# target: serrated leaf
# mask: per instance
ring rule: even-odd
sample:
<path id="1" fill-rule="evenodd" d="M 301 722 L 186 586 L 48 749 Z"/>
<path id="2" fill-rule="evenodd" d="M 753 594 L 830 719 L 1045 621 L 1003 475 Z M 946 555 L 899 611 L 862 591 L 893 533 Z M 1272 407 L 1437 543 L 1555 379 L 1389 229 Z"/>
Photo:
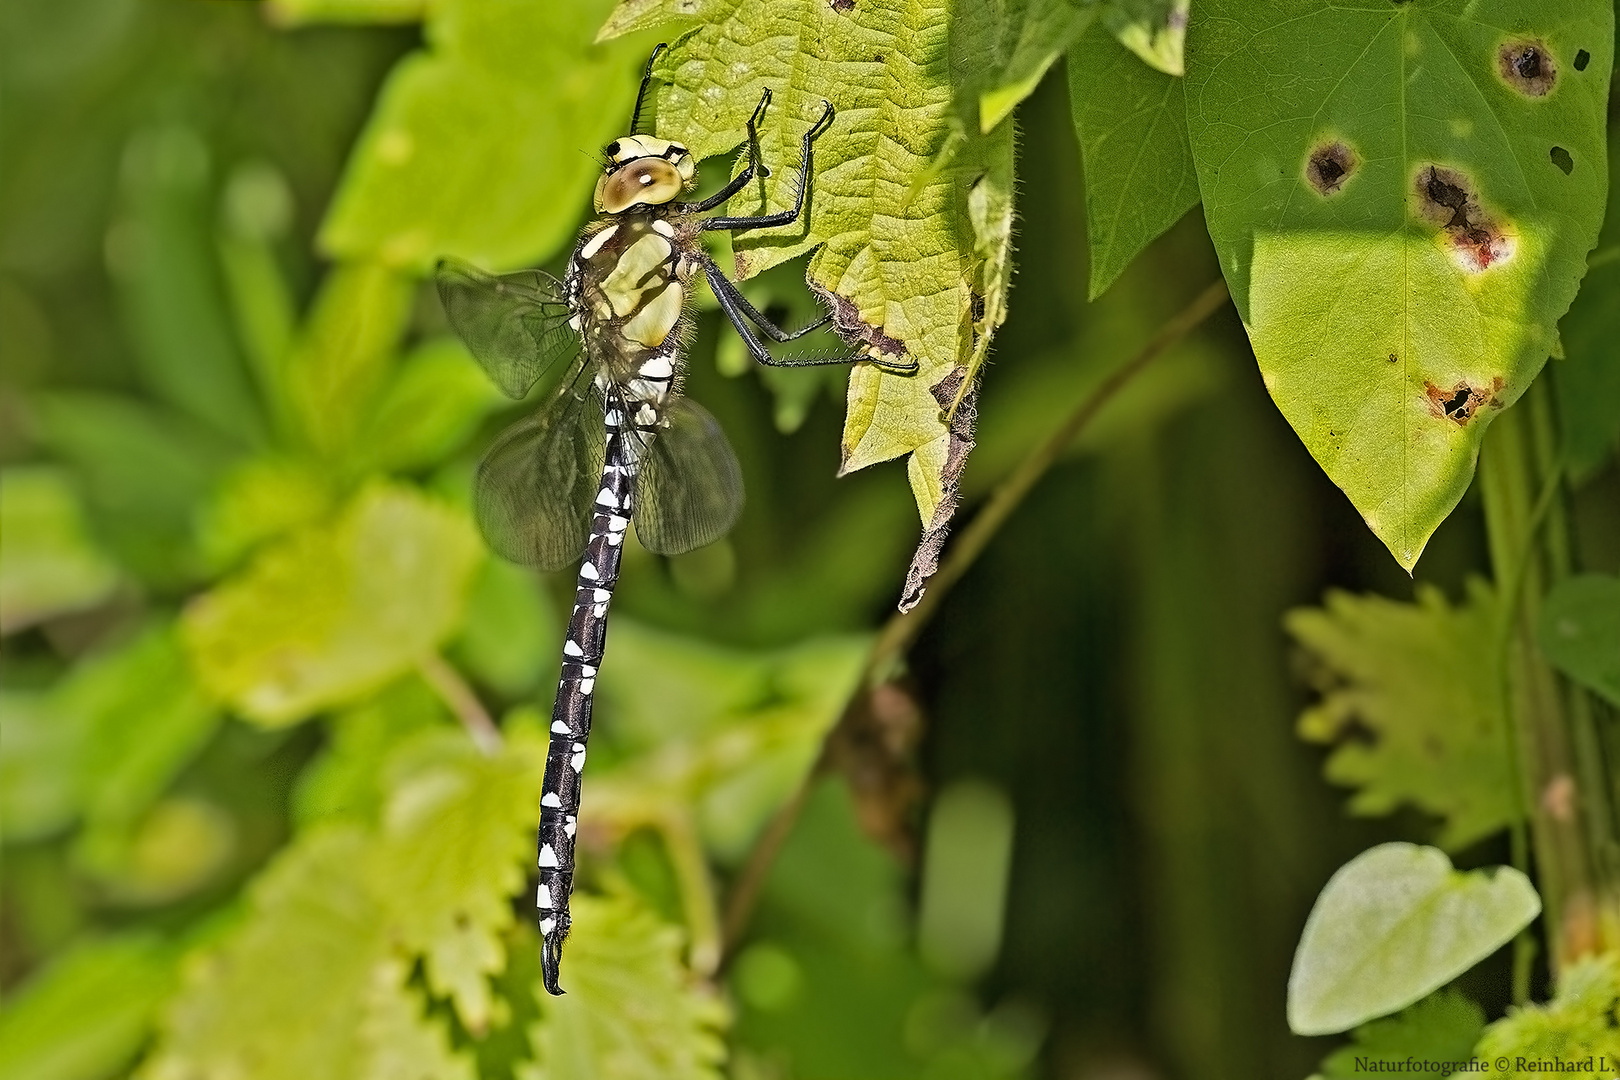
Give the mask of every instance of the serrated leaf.
<path id="1" fill-rule="evenodd" d="M 551 998 L 537 981 L 534 992 L 542 999 L 542 1018 L 529 1029 L 536 1062 L 519 1070 L 519 1080 L 630 1080 L 655 1076 L 665 1080 L 719 1080 L 726 1049 L 720 1037 L 729 1020 L 728 1011 L 712 990 L 698 983 L 680 961 L 681 933 L 628 898 L 605 899 L 576 893 L 573 900 L 574 927 L 569 944 L 569 993 Z"/>
<path id="2" fill-rule="evenodd" d="M 1458 873 L 1441 850 L 1403 843 L 1385 843 L 1362 853 L 1334 874 L 1312 908 L 1295 955 L 1288 988 L 1288 1023 L 1295 1034 L 1316 1035 L 1342 1031 L 1412 1004 L 1465 971 L 1507 942 L 1541 912 L 1540 900 L 1526 876 L 1511 867 Z"/>
<path id="3" fill-rule="evenodd" d="M 1504 0 L 1339 7 L 1300 0 L 1256 6 L 1239 0 L 1202 3 L 1188 42 L 1188 127 L 1212 238 L 1271 396 L 1310 451 L 1404 568 L 1410 569 L 1470 481 L 1480 441 L 1494 413 L 1516 401 L 1554 346 L 1556 322 L 1571 302 L 1601 219 L 1607 182 L 1603 124 L 1613 41 L 1612 5 L 1603 0 L 1562 0 L 1529 8 Z M 1518 63 L 1542 80 L 1509 81 Z M 1555 146 L 1575 163 L 1568 174 L 1558 165 Z M 1587 50 L 1590 63 L 1575 68 L 1576 50 Z"/>
<path id="4" fill-rule="evenodd" d="M 441 1021 L 423 1018 L 417 994 L 402 985 L 403 964 L 389 952 L 388 929 L 381 909 L 357 869 L 367 857 L 368 837 L 358 828 L 340 826 L 307 833 L 276 859 L 251 887 L 248 913 L 239 929 L 220 946 L 187 962 L 187 984 L 168 1012 L 163 1041 L 139 1074 L 142 1080 L 190 1080 L 197 1077 L 249 1076 L 258 1080 L 471 1080 L 470 1063 L 450 1050 Z M 401 1043 L 413 1050 L 406 1071 L 398 1071 Z"/>
<path id="5" fill-rule="evenodd" d="M 1331 1053 L 1323 1060 L 1320 1074 L 1323 1080 L 1343 1080 L 1368 1075 L 1370 1071 L 1357 1067 L 1358 1060 L 1383 1063 L 1403 1062 L 1413 1058 L 1421 1061 L 1466 1062 L 1485 1028 L 1485 1017 L 1482 1009 L 1459 991 L 1447 987 L 1425 998 L 1396 1015 L 1363 1025 L 1353 1032 L 1353 1042 Z M 1386 1071 L 1375 1064 L 1374 1069 Z"/>
<path id="6" fill-rule="evenodd" d="M 1189 16 L 1190 0 L 1110 0 L 1102 7 L 1102 22 L 1109 32 L 1144 63 L 1168 75 L 1181 76 L 1184 72 L 1184 45 Z"/>
<path id="7" fill-rule="evenodd" d="M 1137 255 L 1199 201 L 1198 183 L 1186 131 L 1183 80 L 1149 68 L 1099 28 L 1093 28 L 1077 42 L 1067 58 L 1071 110 L 1085 170 L 1087 220 L 1091 260 L 1089 298 L 1100 296 Z"/>
<path id="8" fill-rule="evenodd" d="M 899 5 L 829 5 L 823 0 L 774 0 L 750 5 L 726 0 L 664 0 L 665 19 L 696 17 L 703 21 L 659 62 L 658 130 L 683 142 L 701 158 L 731 151 L 744 141 L 744 125 L 767 86 L 775 94 L 760 131 L 762 154 L 775 176 L 733 200 L 738 213 L 788 208 L 798 173 L 799 142 L 830 100 L 837 112 L 831 128 L 817 140 L 808 225 L 742 234 L 734 244 L 738 274 L 744 278 L 813 250 L 808 275 L 812 285 L 840 298 L 838 323 L 846 337 L 890 358 L 904 352 L 921 366 L 913 377 L 888 374 L 861 364 L 850 375 L 842 470 L 848 472 L 915 451 L 947 434 L 929 388 L 973 357 L 973 285 L 982 278 L 967 198 L 986 173 L 1011 174 L 1012 132 L 1006 124 L 987 137 L 964 125 L 956 105 L 959 88 L 949 82 L 953 69 L 977 76 L 1000 42 L 1003 25 L 988 7 L 974 21 L 955 17 L 945 0 L 915 0 Z M 921 518 L 930 521 L 938 481 L 917 486 Z M 652 12 L 637 4 L 634 25 L 651 25 Z"/>
<path id="9" fill-rule="evenodd" d="M 482 554 L 476 535 L 466 517 L 407 488 L 378 484 L 363 490 L 335 523 L 310 529 L 262 553 L 248 569 L 195 600 L 182 618 L 186 640 L 203 682 L 248 718 L 273 727 L 301 721 L 320 709 L 350 701 L 398 676 L 450 636 L 458 626 L 467 588 Z"/>
<path id="10" fill-rule="evenodd" d="M 1557 582 L 1545 599 L 1537 630 L 1537 643 L 1550 662 L 1567 676 L 1620 708 L 1620 578 L 1599 574 L 1583 574 Z"/>
<path id="11" fill-rule="evenodd" d="M 504 968 L 505 952 L 499 936 L 513 919 L 512 897 L 521 891 L 532 856 L 539 780 L 544 771 L 545 745 L 539 738 L 517 732 L 497 758 L 483 757 L 461 730 L 425 732 L 400 748 L 391 758 L 388 798 L 382 818 L 379 838 L 367 869 L 372 886 L 382 901 L 395 941 L 406 950 L 423 956 L 428 984 L 435 994 L 451 999 L 465 1027 L 478 1034 L 488 1028 L 494 1006 L 488 977 Z"/>
<path id="12" fill-rule="evenodd" d="M 1513 776 L 1512 750 L 1493 637 L 1496 603 L 1484 585 L 1474 583 L 1467 604 L 1453 609 L 1436 588 L 1419 586 L 1414 605 L 1377 596 L 1330 592 L 1321 609 L 1295 609 L 1286 618 L 1287 629 L 1315 661 L 1321 701 L 1301 714 L 1298 732 L 1307 740 L 1338 745 L 1326 764 L 1326 776 L 1334 782 L 1359 788 L 1349 805 L 1352 813 L 1373 816 L 1390 813 L 1406 803 L 1443 819 L 1437 843 L 1457 851 L 1518 821 L 1522 813 Z"/>
<path id="13" fill-rule="evenodd" d="M 393 71 L 355 148 L 320 233 L 321 248 L 337 258 L 374 260 L 419 272 L 443 255 L 457 255 L 486 266 L 508 267 L 547 257 L 568 240 L 586 209 L 596 164 L 591 154 L 627 126 L 637 84 L 633 72 L 644 57 L 638 42 L 592 45 L 592 37 L 609 9 L 606 0 L 543 6 L 520 0 L 444 0 L 429 7 L 425 35 L 433 48 L 407 56 Z"/>
<path id="14" fill-rule="evenodd" d="M 45 467 L 7 468 L 0 476 L 0 633 L 9 633 L 58 615 L 94 606 L 110 596 L 119 583 L 119 571 L 90 540 L 80 499 L 68 475 L 60 469 Z"/>
<path id="15" fill-rule="evenodd" d="M 619 832 L 658 819 L 672 805 L 694 809 L 708 846 L 725 856 L 740 855 L 769 817 L 802 780 L 853 689 L 869 644 L 862 638 L 821 638 L 771 652 L 748 652 L 710 645 L 619 620 L 613 630 L 614 663 L 604 666 L 598 680 L 602 730 L 627 759 L 594 775 L 582 808 L 582 823 L 607 825 Z"/>
<path id="16" fill-rule="evenodd" d="M 145 1041 L 159 1005 L 176 980 L 174 952 L 154 936 L 140 933 L 76 943 L 19 987 L 9 991 L 5 1009 L 0 1012 L 0 1075 L 31 1080 L 98 1080 L 124 1069 Z"/>
<path id="17" fill-rule="evenodd" d="M 1534 1063 L 1593 1063 L 1592 1076 L 1613 1080 L 1620 1075 L 1620 953 L 1611 952 L 1602 956 L 1588 956 L 1569 965 L 1560 975 L 1558 989 L 1552 1001 L 1546 1005 L 1512 1008 L 1507 1016 L 1489 1026 L 1474 1053 L 1481 1060 L 1524 1059 Z"/>

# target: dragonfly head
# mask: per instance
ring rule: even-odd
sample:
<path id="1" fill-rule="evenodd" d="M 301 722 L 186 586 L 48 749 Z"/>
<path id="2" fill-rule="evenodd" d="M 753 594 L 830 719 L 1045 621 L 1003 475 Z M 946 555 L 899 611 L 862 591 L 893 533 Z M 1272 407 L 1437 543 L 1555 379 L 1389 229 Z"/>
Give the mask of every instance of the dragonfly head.
<path id="1" fill-rule="evenodd" d="M 594 202 L 598 213 L 619 214 L 638 206 L 654 206 L 666 204 L 695 184 L 696 162 L 689 150 L 681 144 L 647 135 L 629 135 L 610 143 L 605 149 L 604 175 L 597 182 Z"/>

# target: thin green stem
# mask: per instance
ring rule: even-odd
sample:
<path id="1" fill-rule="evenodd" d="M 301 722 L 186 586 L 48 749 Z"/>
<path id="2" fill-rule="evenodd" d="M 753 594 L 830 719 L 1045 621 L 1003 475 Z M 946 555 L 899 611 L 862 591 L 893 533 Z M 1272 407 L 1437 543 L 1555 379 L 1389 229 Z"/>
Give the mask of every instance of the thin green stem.
<path id="1" fill-rule="evenodd" d="M 500 751 L 503 741 L 500 731 L 474 691 L 455 668 L 436 653 L 431 653 L 417 659 L 416 671 L 456 717 L 479 750 L 491 757 Z"/>

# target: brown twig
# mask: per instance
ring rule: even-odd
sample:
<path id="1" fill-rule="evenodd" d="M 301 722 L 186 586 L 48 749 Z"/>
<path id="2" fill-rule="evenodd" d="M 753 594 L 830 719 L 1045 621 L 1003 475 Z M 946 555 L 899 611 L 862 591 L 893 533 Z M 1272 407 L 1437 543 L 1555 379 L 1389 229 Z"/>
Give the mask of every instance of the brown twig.
<path id="1" fill-rule="evenodd" d="M 724 960 L 728 960 L 741 940 L 772 864 L 791 832 L 815 783 L 832 769 L 828 748 L 855 711 L 854 705 L 876 685 L 889 679 L 900 659 L 952 589 L 1034 486 L 1104 406 L 1155 358 L 1184 337 L 1230 300 L 1224 279 L 1217 279 L 1160 329 L 1136 354 L 1114 371 L 1074 409 L 1043 443 L 1032 450 L 996 488 L 987 502 L 957 538 L 919 603 L 910 612 L 891 616 L 873 645 L 854 697 L 824 741 L 820 756 L 790 800 L 777 812 L 756 843 L 730 891 L 723 921 Z"/>

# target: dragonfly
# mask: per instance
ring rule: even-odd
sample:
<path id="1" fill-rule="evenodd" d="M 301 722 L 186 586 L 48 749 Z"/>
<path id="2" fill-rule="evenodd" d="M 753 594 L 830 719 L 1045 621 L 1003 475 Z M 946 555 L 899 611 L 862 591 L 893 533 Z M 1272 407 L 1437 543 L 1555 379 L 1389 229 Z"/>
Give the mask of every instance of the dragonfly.
<path id="1" fill-rule="evenodd" d="M 643 75 L 628 135 L 607 144 L 594 195 L 595 219 L 582 231 L 561 280 L 536 269 L 495 275 L 453 258 L 439 263 L 436 284 L 449 322 L 493 381 L 510 397 L 522 398 L 550 372 L 563 374 L 539 408 L 498 435 L 476 469 L 474 514 L 491 549 L 512 561 L 551 571 L 579 563 L 574 603 L 566 633 L 540 800 L 537 905 L 543 985 L 558 996 L 562 948 L 569 931 L 581 782 L 591 724 L 594 685 L 604 655 L 606 622 L 631 521 L 640 544 L 656 554 L 677 555 L 720 539 L 738 520 L 745 499 L 740 465 L 715 418 L 681 393 L 695 279 L 701 274 L 754 361 L 775 367 L 868 362 L 900 375 L 915 373 L 915 360 L 838 349 L 836 355 L 775 356 L 760 338 L 788 344 L 829 323 L 831 312 L 795 332 L 782 330 L 753 305 L 702 248 L 702 233 L 784 227 L 802 219 L 815 142 L 830 127 L 835 112 L 829 101 L 803 138 L 791 210 L 740 216 L 710 214 L 768 172 L 761 159 L 758 130 L 773 95 L 765 89 L 747 125 L 747 164 L 725 186 L 701 201 L 681 201 L 697 184 L 697 162 L 685 145 L 641 132 L 641 114 L 662 44 L 653 51 Z"/>

